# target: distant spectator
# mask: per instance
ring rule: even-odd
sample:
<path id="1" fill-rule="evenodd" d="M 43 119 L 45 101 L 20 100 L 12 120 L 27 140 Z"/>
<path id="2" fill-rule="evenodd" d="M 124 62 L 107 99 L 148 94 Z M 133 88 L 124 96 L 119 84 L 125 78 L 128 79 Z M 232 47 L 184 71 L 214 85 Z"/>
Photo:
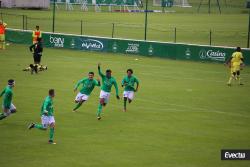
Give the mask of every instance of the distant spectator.
<path id="1" fill-rule="evenodd" d="M 0 21 L 0 49 L 5 49 L 5 31 L 7 24 L 5 23 L 1 20 Z"/>
<path id="2" fill-rule="evenodd" d="M 39 27 L 38 24 L 32 34 L 32 38 L 33 44 L 37 43 L 38 38 L 42 38 L 42 32 L 41 32 Z"/>

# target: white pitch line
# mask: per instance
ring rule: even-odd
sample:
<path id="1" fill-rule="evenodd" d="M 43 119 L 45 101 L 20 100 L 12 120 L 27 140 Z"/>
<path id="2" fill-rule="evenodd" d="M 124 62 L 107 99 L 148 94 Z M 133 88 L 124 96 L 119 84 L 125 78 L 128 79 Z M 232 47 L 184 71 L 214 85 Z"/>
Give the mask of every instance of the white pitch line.
<path id="1" fill-rule="evenodd" d="M 211 112 L 220 114 L 224 114 L 228 115 L 233 116 L 245 117 L 250 118 L 250 116 L 245 115 L 241 114 L 238 114 L 227 112 L 222 111 L 218 110 L 205 108 L 195 107 L 191 107 L 186 105 L 182 105 L 173 103 L 165 103 L 167 102 L 161 103 L 157 103 L 153 101 L 142 99 L 144 100 L 140 99 L 136 99 L 139 101 L 150 103 L 152 103 L 158 105 L 162 105 L 162 104 L 170 106 L 174 106 L 179 107 L 188 108 L 194 111 L 190 111 L 192 112 L 200 112 L 198 111 L 205 112 Z M 145 109 L 149 109 L 149 107 L 145 107 Z M 181 111 L 187 111 L 183 109 L 184 110 L 178 110 Z M 155 108 L 154 108 L 150 110 L 155 110 Z M 170 110 L 172 110 L 171 108 Z M 176 111 L 178 111 L 177 109 Z"/>

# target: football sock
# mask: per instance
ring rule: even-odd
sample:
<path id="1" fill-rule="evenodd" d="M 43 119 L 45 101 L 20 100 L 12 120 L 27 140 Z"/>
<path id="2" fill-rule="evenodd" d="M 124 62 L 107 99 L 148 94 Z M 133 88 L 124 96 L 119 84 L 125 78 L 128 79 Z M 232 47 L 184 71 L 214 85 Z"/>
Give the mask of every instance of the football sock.
<path id="1" fill-rule="evenodd" d="M 5 42 L 4 40 L 3 44 L 2 49 L 6 49 Z"/>
<path id="2" fill-rule="evenodd" d="M 124 109 L 126 109 L 127 98 L 124 98 Z"/>
<path id="3" fill-rule="evenodd" d="M 38 129 L 45 130 L 47 129 L 45 128 L 44 128 L 42 124 L 35 124 L 35 126 L 34 127 Z"/>
<path id="4" fill-rule="evenodd" d="M 241 84 L 241 79 L 239 75 L 238 78 L 238 83 Z"/>
<path id="5" fill-rule="evenodd" d="M 83 103 L 77 103 L 77 104 L 73 110 L 75 110 L 79 108 L 82 104 Z"/>
<path id="6" fill-rule="evenodd" d="M 234 78 L 233 74 L 232 76 L 230 76 L 228 83 L 229 84 L 231 84 L 233 78 Z"/>
<path id="7" fill-rule="evenodd" d="M 49 136 L 49 140 L 52 140 L 53 142 L 54 134 L 54 128 L 50 128 Z"/>
<path id="8" fill-rule="evenodd" d="M 98 106 L 97 116 L 100 117 L 102 110 L 102 105 L 100 103 Z"/>

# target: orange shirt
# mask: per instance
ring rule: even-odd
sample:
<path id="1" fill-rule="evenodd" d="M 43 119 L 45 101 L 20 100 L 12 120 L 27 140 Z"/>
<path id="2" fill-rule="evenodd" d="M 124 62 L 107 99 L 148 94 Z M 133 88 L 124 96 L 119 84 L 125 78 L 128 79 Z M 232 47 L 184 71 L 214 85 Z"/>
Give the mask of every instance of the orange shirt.
<path id="1" fill-rule="evenodd" d="M 42 34 L 40 30 L 34 30 L 32 35 L 33 39 L 33 41 L 37 41 L 38 36 L 40 39 L 42 35 Z"/>
<path id="2" fill-rule="evenodd" d="M 0 24 L 0 34 L 5 34 L 5 30 L 6 26 L 5 24 Z"/>

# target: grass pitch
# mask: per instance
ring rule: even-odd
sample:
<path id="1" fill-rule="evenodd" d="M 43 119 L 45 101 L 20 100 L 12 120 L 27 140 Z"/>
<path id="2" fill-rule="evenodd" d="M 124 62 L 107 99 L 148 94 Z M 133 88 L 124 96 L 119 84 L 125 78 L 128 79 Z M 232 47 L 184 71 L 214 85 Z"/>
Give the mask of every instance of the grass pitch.
<path id="1" fill-rule="evenodd" d="M 54 49 L 46 49 L 41 62 L 49 67 L 48 71 L 33 75 L 21 70 L 33 61 L 26 45 L 16 45 L 12 44 L 4 51 L 0 50 L 0 89 L 4 88 L 8 79 L 13 78 L 17 81 L 14 90 L 14 102 L 19 112 L 0 122 L 1 135 L 0 140 L 0 157 L 1 167 L 17 167 L 30 166 L 53 167 L 66 167 L 70 166 L 79 167 L 175 167 L 248 167 L 250 162 L 244 161 L 220 161 L 220 150 L 224 148 L 250 148 L 249 134 L 250 120 L 249 94 L 250 88 L 250 70 L 247 66 L 242 72 L 244 86 L 235 85 L 231 87 L 225 86 L 228 79 L 228 69 L 221 64 L 203 63 L 124 55 Z M 122 100 L 116 101 L 113 90 L 110 102 L 104 110 L 102 121 L 96 121 L 96 112 L 98 103 L 99 87 L 95 89 L 88 101 L 80 108 L 78 113 L 71 113 L 74 104 L 73 100 L 76 94 L 73 92 L 74 84 L 91 70 L 95 71 L 97 76 L 97 62 L 102 62 L 102 69 L 111 68 L 119 84 L 127 68 L 133 68 L 136 76 L 140 79 L 141 83 L 140 89 L 131 105 L 129 105 L 127 114 L 122 112 Z M 28 123 L 35 121 L 39 123 L 40 106 L 49 88 L 55 88 L 56 92 L 55 102 L 55 112 L 56 124 L 55 139 L 58 145 L 47 145 L 48 132 L 36 130 L 26 130 Z M 122 95 L 122 88 L 120 87 L 119 93 Z"/>

